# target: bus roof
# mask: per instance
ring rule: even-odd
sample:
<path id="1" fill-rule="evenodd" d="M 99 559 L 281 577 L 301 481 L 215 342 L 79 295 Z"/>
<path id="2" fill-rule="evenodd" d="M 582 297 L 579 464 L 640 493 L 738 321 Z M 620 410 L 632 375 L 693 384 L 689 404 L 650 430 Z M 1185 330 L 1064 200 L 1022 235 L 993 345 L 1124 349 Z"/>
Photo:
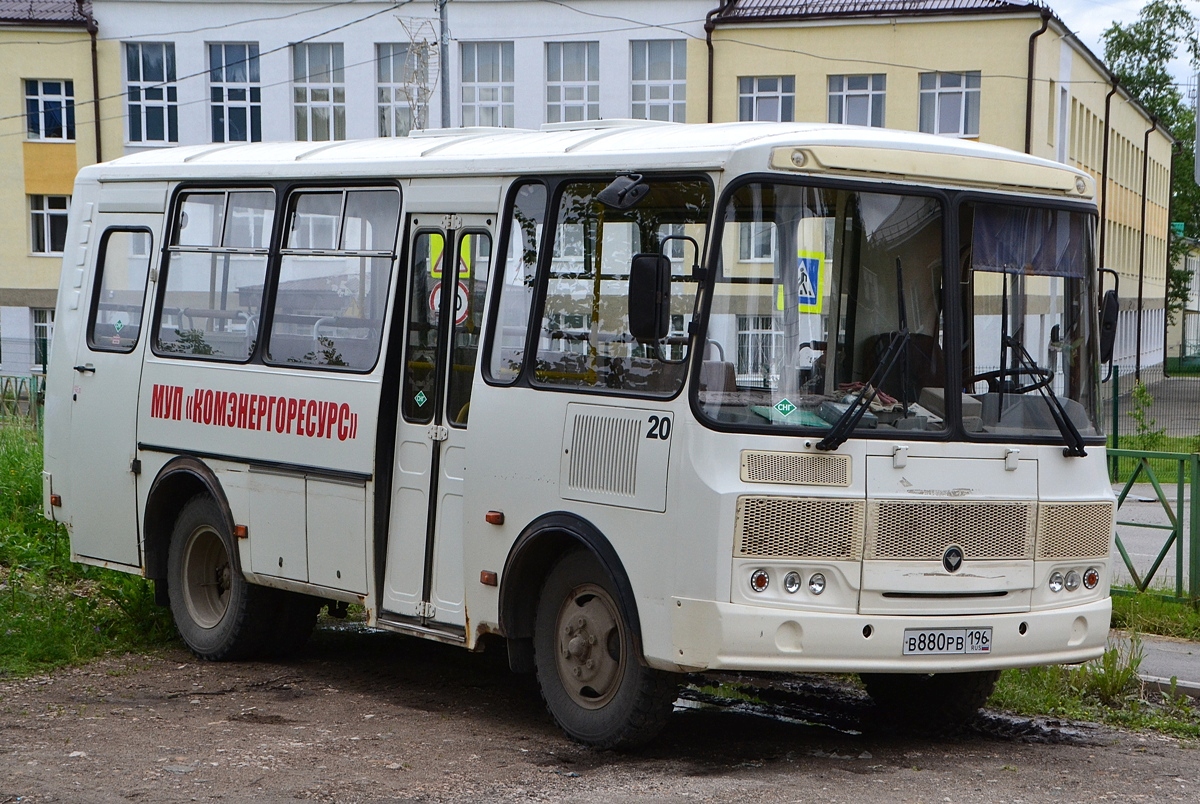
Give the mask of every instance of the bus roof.
<path id="1" fill-rule="evenodd" d="M 495 176 L 536 174 L 540 172 L 724 170 L 765 173 L 771 169 L 813 174 L 866 176 L 924 183 L 1020 188 L 1080 198 L 1094 196 L 1094 182 L 1088 174 L 1062 164 L 980 143 L 903 131 L 831 124 L 754 123 L 679 124 L 626 120 L 546 125 L 541 131 L 486 128 L 445 129 L 416 132 L 407 137 L 335 142 L 284 142 L 187 146 L 147 151 L 83 169 L 80 177 L 103 182 L 116 181 L 302 178 L 335 175 L 348 177 Z"/>

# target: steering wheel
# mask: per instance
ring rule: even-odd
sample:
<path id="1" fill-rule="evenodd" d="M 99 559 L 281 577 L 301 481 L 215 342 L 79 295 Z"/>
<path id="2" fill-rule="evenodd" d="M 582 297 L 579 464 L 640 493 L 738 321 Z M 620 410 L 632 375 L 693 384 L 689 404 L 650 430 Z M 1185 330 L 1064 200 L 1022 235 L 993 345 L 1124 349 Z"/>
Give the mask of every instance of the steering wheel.
<path id="1" fill-rule="evenodd" d="M 1001 382 L 1008 377 L 1028 376 L 1038 378 L 1026 385 L 1017 385 L 1004 389 L 1004 393 L 1023 394 L 1040 389 L 1049 385 L 1054 376 L 1054 372 L 1049 369 L 1033 366 L 1021 366 L 1013 368 L 1004 368 L 975 375 L 971 378 L 970 382 L 987 381 L 989 392 L 996 393 L 1000 391 Z"/>

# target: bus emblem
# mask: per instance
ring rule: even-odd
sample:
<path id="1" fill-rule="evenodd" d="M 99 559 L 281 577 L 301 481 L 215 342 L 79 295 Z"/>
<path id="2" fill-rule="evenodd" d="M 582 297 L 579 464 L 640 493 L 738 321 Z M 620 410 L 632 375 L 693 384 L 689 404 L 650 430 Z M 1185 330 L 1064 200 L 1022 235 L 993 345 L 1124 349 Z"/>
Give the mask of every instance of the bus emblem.
<path id="1" fill-rule="evenodd" d="M 964 558 L 962 550 L 958 547 L 952 546 L 945 551 L 942 561 L 943 566 L 947 572 L 952 573 L 956 572 L 962 565 Z"/>

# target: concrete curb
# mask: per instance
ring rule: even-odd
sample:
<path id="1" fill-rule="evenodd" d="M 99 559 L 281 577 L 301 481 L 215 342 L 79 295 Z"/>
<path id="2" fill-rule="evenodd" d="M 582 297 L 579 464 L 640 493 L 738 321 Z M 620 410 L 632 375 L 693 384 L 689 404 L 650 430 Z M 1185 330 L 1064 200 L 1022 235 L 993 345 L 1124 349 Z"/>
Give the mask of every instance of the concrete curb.
<path id="1" fill-rule="evenodd" d="M 1139 677 L 1145 686 L 1154 688 L 1163 693 L 1170 694 L 1172 686 L 1171 679 L 1153 676 L 1141 675 Z M 1175 685 L 1175 693 L 1186 695 L 1200 700 L 1200 683 L 1176 680 Z"/>

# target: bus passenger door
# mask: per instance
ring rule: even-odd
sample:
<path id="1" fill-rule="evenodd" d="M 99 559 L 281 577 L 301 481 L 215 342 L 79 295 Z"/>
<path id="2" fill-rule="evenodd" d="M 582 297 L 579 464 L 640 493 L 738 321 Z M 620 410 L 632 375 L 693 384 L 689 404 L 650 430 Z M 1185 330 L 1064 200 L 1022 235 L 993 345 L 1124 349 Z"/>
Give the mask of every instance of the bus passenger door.
<path id="1" fill-rule="evenodd" d="M 73 367 L 69 494 L 72 552 L 81 556 L 132 566 L 141 565 L 135 474 L 138 393 L 146 340 L 143 329 L 148 273 L 154 251 L 153 233 L 159 230 L 160 216 L 131 214 L 109 215 L 100 213 L 94 221 L 93 243 L 85 269 L 92 278 L 78 302 L 81 316 L 86 316 L 83 335 L 77 341 Z"/>
<path id="2" fill-rule="evenodd" d="M 406 307 L 406 323 L 387 553 L 382 607 L 385 619 L 404 618 L 428 626 L 448 626 L 456 633 L 464 626 L 463 491 L 467 467 L 471 386 L 475 377 L 487 283 L 492 261 L 491 217 L 419 214 L 410 219 L 409 250 L 410 261 Z"/>

